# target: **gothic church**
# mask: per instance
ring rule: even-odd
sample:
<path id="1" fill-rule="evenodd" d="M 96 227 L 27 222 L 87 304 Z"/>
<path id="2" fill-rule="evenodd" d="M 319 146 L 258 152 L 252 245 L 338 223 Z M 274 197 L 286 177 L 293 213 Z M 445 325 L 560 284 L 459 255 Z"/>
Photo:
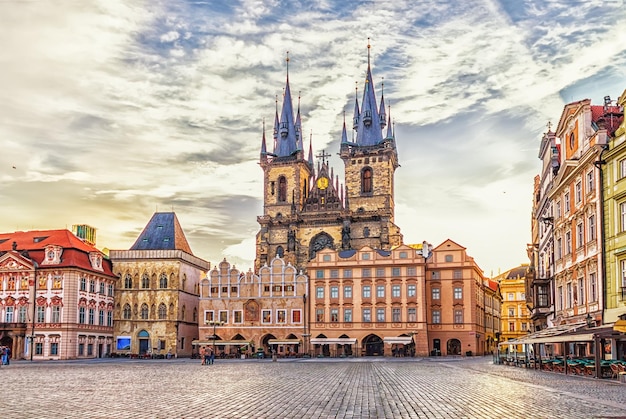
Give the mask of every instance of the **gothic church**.
<path id="1" fill-rule="evenodd" d="M 394 224 L 394 172 L 399 165 L 395 140 L 390 117 L 385 109 L 384 94 L 377 103 L 370 63 L 370 48 L 368 44 L 368 63 L 361 104 L 356 96 L 352 128 L 356 134 L 349 140 L 344 118 L 339 154 L 345 165 L 344 187 L 328 164 L 327 155 L 323 152 L 317 156 L 321 161 L 314 165 L 312 144 L 310 143 L 307 157 L 304 152 L 299 100 L 295 117 L 290 89 L 288 68 L 281 112 L 279 116 L 277 102 L 273 134 L 273 148 L 268 150 L 264 128 L 260 157 L 260 164 L 264 174 L 264 212 L 258 219 L 261 229 L 257 232 L 255 270 L 269 263 L 277 255 L 303 271 L 317 252 L 325 248 L 343 251 L 354 251 L 366 246 L 376 249 L 388 250 L 403 243 L 399 227 Z"/>

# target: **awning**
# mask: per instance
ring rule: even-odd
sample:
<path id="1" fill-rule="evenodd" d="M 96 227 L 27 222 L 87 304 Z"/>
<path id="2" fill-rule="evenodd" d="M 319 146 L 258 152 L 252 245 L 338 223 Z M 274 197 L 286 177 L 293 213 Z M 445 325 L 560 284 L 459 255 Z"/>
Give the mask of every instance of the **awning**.
<path id="1" fill-rule="evenodd" d="M 196 340 L 192 341 L 192 345 L 197 346 L 213 346 L 214 343 L 216 347 L 217 346 L 242 346 L 251 345 L 251 342 L 238 340 L 202 340 L 204 341 Z"/>
<path id="2" fill-rule="evenodd" d="M 323 345 L 328 344 L 356 344 L 357 340 L 356 338 L 311 338 L 310 342 L 312 343 L 310 344 L 319 344 Z"/>
<path id="3" fill-rule="evenodd" d="M 298 339 L 269 339 L 268 342 L 270 344 L 286 345 L 293 344 L 301 344 L 301 341 Z"/>
<path id="4" fill-rule="evenodd" d="M 413 340 L 412 337 L 398 336 L 400 337 L 384 337 L 383 339 L 384 343 L 393 344 L 411 344 Z"/>
<path id="5" fill-rule="evenodd" d="M 620 339 L 626 336 L 615 330 L 613 324 L 609 324 L 591 328 L 577 324 L 578 325 L 566 325 L 555 328 L 548 328 L 521 338 L 515 340 L 511 340 L 500 343 L 500 345 L 510 345 L 543 343 L 590 342 L 597 338 L 612 339 Z M 569 326 L 569 330 L 563 330 L 568 327 Z"/>
<path id="6" fill-rule="evenodd" d="M 536 343 L 546 343 L 570 341 L 572 340 L 558 340 L 557 337 L 587 326 L 586 323 L 577 323 L 573 324 L 561 325 L 547 328 L 519 338 L 501 342 L 500 341 L 499 346 L 510 345 L 531 344 Z"/>
<path id="7" fill-rule="evenodd" d="M 613 330 L 617 332 L 626 333 L 626 320 L 621 320 L 616 321 L 613 327 Z"/>

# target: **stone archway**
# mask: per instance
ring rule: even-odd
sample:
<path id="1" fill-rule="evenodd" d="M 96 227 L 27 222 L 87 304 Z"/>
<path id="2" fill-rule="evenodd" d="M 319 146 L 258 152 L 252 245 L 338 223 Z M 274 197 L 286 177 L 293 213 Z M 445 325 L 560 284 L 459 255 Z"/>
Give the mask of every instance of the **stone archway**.
<path id="1" fill-rule="evenodd" d="M 451 339 L 447 341 L 447 355 L 461 355 L 461 342 L 457 339 Z"/>
<path id="2" fill-rule="evenodd" d="M 363 339 L 362 344 L 365 353 L 363 354 L 366 356 L 384 356 L 384 343 L 382 338 L 374 334 L 370 334 Z"/>

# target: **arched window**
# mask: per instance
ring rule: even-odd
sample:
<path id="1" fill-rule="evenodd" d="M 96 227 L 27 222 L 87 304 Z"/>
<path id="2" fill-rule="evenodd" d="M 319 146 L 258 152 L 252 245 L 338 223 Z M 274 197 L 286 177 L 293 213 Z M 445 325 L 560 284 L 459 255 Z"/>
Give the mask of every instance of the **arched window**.
<path id="1" fill-rule="evenodd" d="M 361 177 L 362 193 L 372 193 L 372 185 L 373 187 L 372 178 L 372 169 L 370 168 L 365 168 L 362 170 Z"/>
<path id="2" fill-rule="evenodd" d="M 168 280 L 167 275 L 164 273 L 160 275 L 159 282 L 159 288 L 167 288 Z"/>
<path id="3" fill-rule="evenodd" d="M 141 319 L 148 319 L 148 305 L 144 303 L 141 307 Z"/>
<path id="4" fill-rule="evenodd" d="M 183 273 L 181 284 L 181 289 L 184 290 L 186 289 L 186 283 L 187 281 L 186 274 Z"/>
<path id="5" fill-rule="evenodd" d="M 197 320 L 197 308 L 194 307 L 193 312 L 193 316 L 192 320 L 193 322 L 197 322 L 198 318 Z"/>
<path id="6" fill-rule="evenodd" d="M 183 305 L 181 311 L 181 320 L 184 321 L 185 319 L 186 309 L 185 305 Z"/>
<path id="7" fill-rule="evenodd" d="M 131 308 L 129 304 L 125 304 L 124 308 L 123 309 L 123 319 L 131 319 Z"/>
<path id="8" fill-rule="evenodd" d="M 282 258 L 284 254 L 284 250 L 282 246 L 278 246 L 276 249 L 276 257 Z"/>
<path id="9" fill-rule="evenodd" d="M 161 319 L 166 319 L 167 317 L 167 309 L 165 305 L 166 304 L 161 303 L 159 306 L 158 311 L 158 318 Z"/>
<path id="10" fill-rule="evenodd" d="M 124 281 L 124 288 L 128 289 L 132 288 L 132 277 L 130 274 L 126 274 Z"/>
<path id="11" fill-rule="evenodd" d="M 281 202 L 285 202 L 287 199 L 287 182 L 285 177 L 281 176 L 278 181 L 278 201 Z"/>
<path id="12" fill-rule="evenodd" d="M 150 288 L 150 282 L 149 275 L 146 273 L 145 272 L 142 276 L 141 281 L 141 287 L 145 289 Z"/>

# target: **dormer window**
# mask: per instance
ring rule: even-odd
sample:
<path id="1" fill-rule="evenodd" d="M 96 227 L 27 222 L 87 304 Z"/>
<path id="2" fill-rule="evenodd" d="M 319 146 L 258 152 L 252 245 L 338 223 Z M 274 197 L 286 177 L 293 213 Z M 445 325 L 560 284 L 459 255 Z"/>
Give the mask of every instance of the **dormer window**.
<path id="1" fill-rule="evenodd" d="M 54 245 L 49 245 L 44 248 L 45 255 L 45 259 L 42 261 L 42 265 L 53 265 L 61 263 L 61 257 L 63 249 L 62 247 Z"/>
<path id="2" fill-rule="evenodd" d="M 89 258 L 91 263 L 92 268 L 99 271 L 103 271 L 102 264 L 102 254 L 98 252 L 92 252 L 89 254 Z"/>

